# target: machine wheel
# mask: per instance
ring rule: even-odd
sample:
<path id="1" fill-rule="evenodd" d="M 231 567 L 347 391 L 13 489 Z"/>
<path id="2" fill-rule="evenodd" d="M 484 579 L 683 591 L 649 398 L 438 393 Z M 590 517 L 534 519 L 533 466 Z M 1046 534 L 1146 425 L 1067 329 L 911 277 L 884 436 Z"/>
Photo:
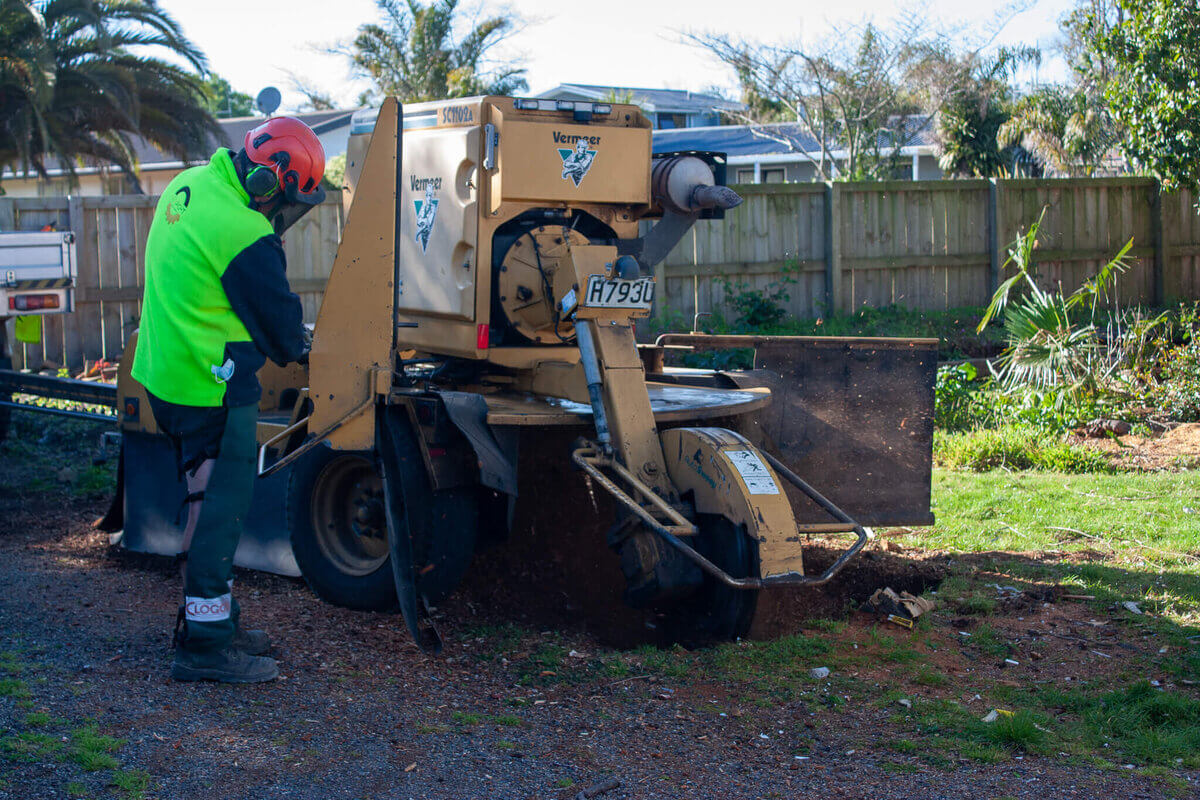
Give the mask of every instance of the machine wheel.
<path id="1" fill-rule="evenodd" d="M 293 552 L 306 581 L 316 594 L 328 602 L 353 609 L 380 611 L 396 609 L 397 600 L 389 556 L 382 483 L 374 462 L 367 454 L 342 452 L 319 446 L 312 456 L 300 460 L 293 469 L 289 484 L 287 506 Z"/>
<path id="2" fill-rule="evenodd" d="M 691 597 L 669 611 L 663 621 L 665 630 L 671 641 L 687 645 L 735 639 L 743 636 L 749 631 L 757 603 L 758 590 L 734 589 L 705 573 L 701 588 Z M 735 578 L 759 576 L 757 545 L 736 525 L 725 517 L 711 514 L 698 514 L 696 521 L 700 533 L 689 542 L 696 550 Z"/>

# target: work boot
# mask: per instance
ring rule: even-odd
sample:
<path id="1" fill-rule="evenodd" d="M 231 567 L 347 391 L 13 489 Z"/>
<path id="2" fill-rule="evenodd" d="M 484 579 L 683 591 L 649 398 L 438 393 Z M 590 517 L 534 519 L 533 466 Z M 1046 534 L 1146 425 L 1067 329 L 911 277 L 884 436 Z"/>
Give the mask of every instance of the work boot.
<path id="1" fill-rule="evenodd" d="M 279 674 L 275 659 L 253 656 L 231 645 L 218 651 L 198 653 L 177 647 L 172 668 L 172 677 L 179 681 L 195 681 L 208 680 L 226 683 L 259 683 L 275 679 Z"/>
<path id="2" fill-rule="evenodd" d="M 239 625 L 236 629 L 230 646 L 250 656 L 260 656 L 268 652 L 272 646 L 269 636 L 265 631 L 257 630 L 244 630 Z"/>
<path id="3" fill-rule="evenodd" d="M 265 631 L 257 630 L 243 630 L 240 625 L 240 615 L 236 614 L 233 616 L 234 628 L 234 633 L 231 645 L 234 648 L 252 656 L 261 656 L 268 652 L 272 646 L 269 636 Z M 180 604 L 178 612 L 173 642 L 173 646 L 177 646 L 181 643 L 185 620 L 184 606 Z"/>

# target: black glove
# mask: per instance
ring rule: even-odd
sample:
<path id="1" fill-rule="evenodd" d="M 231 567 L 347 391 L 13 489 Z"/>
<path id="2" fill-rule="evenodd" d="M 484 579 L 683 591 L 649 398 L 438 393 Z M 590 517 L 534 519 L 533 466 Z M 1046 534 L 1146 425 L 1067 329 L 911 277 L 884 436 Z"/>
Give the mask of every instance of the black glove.
<path id="1" fill-rule="evenodd" d="M 304 344 L 302 353 L 296 358 L 296 363 L 303 365 L 307 365 L 309 361 L 309 355 L 312 347 L 313 335 L 313 330 L 306 324 L 303 328 L 303 334 Z"/>

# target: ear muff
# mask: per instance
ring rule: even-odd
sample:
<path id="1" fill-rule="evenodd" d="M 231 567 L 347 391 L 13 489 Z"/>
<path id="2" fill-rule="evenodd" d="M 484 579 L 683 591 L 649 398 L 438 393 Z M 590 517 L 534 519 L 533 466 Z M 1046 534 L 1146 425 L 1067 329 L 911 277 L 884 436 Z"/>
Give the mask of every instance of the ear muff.
<path id="1" fill-rule="evenodd" d="M 246 176 L 244 184 L 247 191 L 252 197 L 270 197 L 279 187 L 277 176 L 274 171 L 266 167 L 258 166 Z"/>

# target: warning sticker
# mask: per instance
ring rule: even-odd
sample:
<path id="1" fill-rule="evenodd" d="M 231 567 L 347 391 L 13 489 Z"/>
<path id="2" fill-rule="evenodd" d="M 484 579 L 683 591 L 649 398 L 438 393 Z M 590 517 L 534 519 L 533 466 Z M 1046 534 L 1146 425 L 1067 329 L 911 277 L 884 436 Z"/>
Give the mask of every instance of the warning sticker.
<path id="1" fill-rule="evenodd" d="M 756 453 L 748 450 L 739 451 L 724 451 L 724 455 L 731 463 L 743 479 L 750 494 L 779 494 L 779 489 L 768 469 Z"/>

